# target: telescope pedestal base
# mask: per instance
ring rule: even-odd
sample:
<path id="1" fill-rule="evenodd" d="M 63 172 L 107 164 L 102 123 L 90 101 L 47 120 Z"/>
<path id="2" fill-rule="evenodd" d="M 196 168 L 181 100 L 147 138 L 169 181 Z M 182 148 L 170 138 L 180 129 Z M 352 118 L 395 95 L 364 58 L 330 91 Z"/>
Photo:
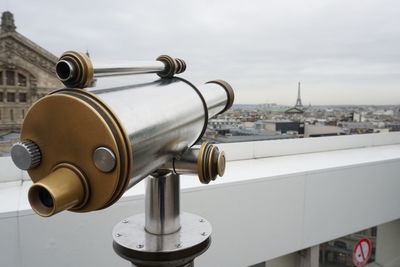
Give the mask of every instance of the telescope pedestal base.
<path id="1" fill-rule="evenodd" d="M 210 223 L 200 216 L 188 213 L 182 213 L 180 217 L 181 227 L 177 232 L 170 234 L 164 234 L 158 235 L 149 233 L 145 229 L 145 214 L 141 214 L 130 217 L 118 223 L 113 230 L 113 246 L 114 250 L 119 256 L 128 260 L 135 266 L 140 267 L 153 267 L 192 266 L 194 259 L 206 251 L 211 243 L 211 234 L 212 228 Z"/>

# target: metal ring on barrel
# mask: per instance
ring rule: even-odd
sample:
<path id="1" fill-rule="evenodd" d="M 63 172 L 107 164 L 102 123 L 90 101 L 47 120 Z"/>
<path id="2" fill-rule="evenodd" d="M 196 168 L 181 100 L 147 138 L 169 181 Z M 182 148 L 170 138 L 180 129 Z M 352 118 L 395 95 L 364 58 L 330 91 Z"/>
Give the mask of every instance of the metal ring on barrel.
<path id="1" fill-rule="evenodd" d="M 62 55 L 56 65 L 56 75 L 60 80 L 66 87 L 77 88 L 84 88 L 90 85 L 93 80 L 94 71 L 92 62 L 89 57 L 85 54 L 80 52 L 74 51 L 67 51 Z"/>

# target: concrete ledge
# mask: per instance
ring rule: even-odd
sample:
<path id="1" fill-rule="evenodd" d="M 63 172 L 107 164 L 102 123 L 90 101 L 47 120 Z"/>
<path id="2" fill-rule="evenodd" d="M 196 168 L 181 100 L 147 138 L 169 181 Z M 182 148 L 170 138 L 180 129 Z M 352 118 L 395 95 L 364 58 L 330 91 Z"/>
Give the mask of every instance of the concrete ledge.
<path id="1" fill-rule="evenodd" d="M 226 176 L 209 185 L 201 185 L 196 177 L 182 176 L 181 183 L 182 191 L 181 210 L 198 214 L 208 219 L 213 225 L 213 242 L 209 251 L 197 260 L 196 266 L 248 266 L 271 259 L 367 228 L 400 218 L 400 195 L 397 190 L 400 186 L 400 145 L 388 145 L 314 153 L 234 161 L 228 162 Z M 111 230 L 118 221 L 133 214 L 143 212 L 143 202 L 144 184 L 140 183 L 127 192 L 121 200 L 110 208 L 95 212 L 80 214 L 65 212 L 50 218 L 42 218 L 36 215 L 30 210 L 26 197 L 30 182 L 3 183 L 0 189 L 0 229 L 6 238 L 0 238 L 0 250 L 5 252 L 0 260 L 0 265 L 9 266 L 58 266 L 127 266 L 126 262 L 115 255 L 111 247 Z"/>
<path id="2" fill-rule="evenodd" d="M 274 140 L 238 143 L 218 144 L 219 147 L 226 152 L 226 156 L 228 161 L 242 160 L 283 156 L 330 151 L 367 147 L 389 145 L 400 144 L 400 132 L 392 132 L 390 133 L 369 134 L 310 138 Z M 19 180 L 30 180 L 26 172 L 20 170 L 14 166 L 10 157 L 0 157 L 0 183 Z"/>

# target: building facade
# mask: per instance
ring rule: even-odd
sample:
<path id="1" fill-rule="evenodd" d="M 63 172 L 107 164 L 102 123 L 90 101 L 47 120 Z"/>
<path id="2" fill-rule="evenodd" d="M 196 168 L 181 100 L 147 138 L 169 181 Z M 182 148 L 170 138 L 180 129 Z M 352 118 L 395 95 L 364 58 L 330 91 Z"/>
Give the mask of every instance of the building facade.
<path id="1" fill-rule="evenodd" d="M 58 58 L 16 31 L 13 14 L 7 11 L 2 13 L 1 21 L 0 40 L 0 136 L 20 131 L 23 119 L 29 107 L 36 101 L 51 91 L 62 86 L 56 77 L 54 69 L 57 59 Z M 0 145 L 0 151 L 5 149 L 10 146 L 5 144 L 6 140 L 3 140 Z"/>

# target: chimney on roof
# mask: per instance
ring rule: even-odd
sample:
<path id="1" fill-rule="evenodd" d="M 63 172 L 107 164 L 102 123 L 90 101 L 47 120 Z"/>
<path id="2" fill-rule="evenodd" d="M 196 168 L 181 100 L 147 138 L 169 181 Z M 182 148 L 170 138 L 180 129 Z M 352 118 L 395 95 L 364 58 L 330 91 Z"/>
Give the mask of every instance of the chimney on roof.
<path id="1" fill-rule="evenodd" d="M 1 31 L 2 33 L 7 32 L 15 32 L 16 28 L 14 21 L 14 17 L 12 13 L 8 11 L 6 11 L 2 13 L 1 22 Z"/>

